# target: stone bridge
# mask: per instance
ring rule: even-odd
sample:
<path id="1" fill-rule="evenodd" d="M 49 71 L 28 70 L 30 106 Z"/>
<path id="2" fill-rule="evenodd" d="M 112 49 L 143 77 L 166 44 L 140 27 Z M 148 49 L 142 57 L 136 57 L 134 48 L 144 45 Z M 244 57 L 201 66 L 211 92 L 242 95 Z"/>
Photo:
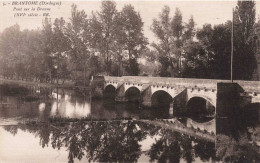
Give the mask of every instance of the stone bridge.
<path id="1" fill-rule="evenodd" d="M 209 105 L 215 108 L 218 108 L 225 111 L 230 108 L 242 108 L 247 105 L 255 103 L 260 103 L 260 81 L 235 81 L 232 83 L 228 80 L 201 79 L 183 78 L 150 77 L 140 76 L 124 76 L 120 77 L 102 76 L 94 76 L 91 81 L 92 93 L 92 97 L 103 97 L 104 93 L 109 90 L 115 93 L 114 97 L 116 101 L 121 102 L 130 101 L 132 95 L 140 102 L 145 106 L 152 106 L 158 103 L 164 102 L 168 100 L 172 108 L 178 109 L 179 108 L 185 108 L 190 101 L 195 101 L 195 103 L 199 103 L 195 100 L 202 99 L 205 100 L 207 106 Z M 108 96 L 112 96 L 111 94 Z"/>

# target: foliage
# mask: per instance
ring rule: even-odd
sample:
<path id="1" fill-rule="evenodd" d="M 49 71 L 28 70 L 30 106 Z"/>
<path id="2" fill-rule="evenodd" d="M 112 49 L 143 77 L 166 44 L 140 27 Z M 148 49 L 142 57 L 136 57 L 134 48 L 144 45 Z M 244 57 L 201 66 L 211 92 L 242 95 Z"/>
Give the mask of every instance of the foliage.
<path id="1" fill-rule="evenodd" d="M 15 25 L 7 28 L 0 34 L 0 71 L 1 77 L 46 82 L 51 82 L 63 80 L 73 80 L 75 84 L 79 84 L 86 85 L 91 75 L 112 75 L 116 76 L 129 75 L 141 75 L 174 77 L 197 78 L 230 79 L 231 73 L 231 41 L 232 21 L 217 25 L 204 24 L 202 28 L 195 29 L 196 24 L 192 16 L 191 16 L 187 23 L 183 22 L 181 11 L 177 7 L 172 17 L 169 6 L 164 6 L 158 18 L 154 19 L 150 28 L 158 40 L 148 46 L 148 40 L 144 35 L 143 28 L 144 24 L 140 15 L 131 5 L 125 5 L 121 10 L 117 10 L 117 4 L 113 1 L 102 1 L 100 11 L 87 15 L 84 10 L 78 10 L 74 3 L 71 7 L 71 17 L 67 22 L 62 18 L 51 19 L 45 18 L 42 23 L 42 28 L 37 30 L 25 30 L 21 31 L 19 25 Z M 237 5 L 234 12 L 234 43 L 233 78 L 241 80 L 259 80 L 259 74 L 260 54 L 260 21 L 255 22 L 255 16 L 256 10 L 254 1 L 238 1 Z M 147 70 L 152 64 L 157 65 L 149 71 Z"/>
<path id="2" fill-rule="evenodd" d="M 134 9 L 134 7 L 130 5 L 126 5 L 119 14 L 118 19 L 118 24 L 119 28 L 117 36 L 118 38 L 118 42 L 123 46 L 122 50 L 127 52 L 128 57 L 126 66 L 126 70 L 129 75 L 138 75 L 140 70 L 139 71 L 137 60 L 139 57 L 143 49 L 145 49 L 147 42 L 146 38 L 144 37 L 143 30 L 143 23 L 139 13 L 137 13 Z"/>
<path id="3" fill-rule="evenodd" d="M 160 76 L 174 76 L 181 77 L 182 73 L 183 65 L 182 67 L 183 57 L 182 55 L 184 50 L 183 47 L 186 41 L 192 41 L 194 34 L 194 28 L 195 24 L 192 16 L 190 19 L 189 23 L 184 26 L 182 20 L 182 15 L 179 9 L 177 7 L 173 18 L 170 17 L 170 9 L 168 6 L 164 6 L 162 13 L 159 16 L 159 20 L 155 19 L 154 20 L 151 28 L 154 33 L 159 40 L 159 43 L 153 43 L 152 45 L 157 51 L 159 55 L 159 61 L 162 65 Z"/>
<path id="4" fill-rule="evenodd" d="M 126 5 L 121 11 L 117 11 L 116 6 L 116 2 L 112 1 L 103 1 L 101 4 L 101 11 L 88 16 L 84 10 L 79 11 L 74 3 L 71 7 L 71 16 L 68 22 L 61 18 L 56 18 L 53 23 L 50 19 L 46 18 L 43 20 L 42 29 L 29 31 L 29 30 L 21 31 L 19 25 L 15 25 L 6 29 L 1 33 L 0 40 L 0 45 L 1 53 L 0 57 L 1 67 L 1 76 L 8 78 L 34 80 L 44 82 L 52 82 L 62 80 L 72 80 L 76 83 L 80 83 L 86 85 L 90 75 L 96 74 L 121 75 L 138 75 L 140 71 L 138 62 L 137 62 L 142 52 L 146 47 L 147 41 L 143 33 L 143 23 L 139 13 L 130 5 Z"/>
<path id="5" fill-rule="evenodd" d="M 253 1 L 238 1 L 237 6 L 235 10 L 234 17 L 234 26 L 235 38 L 234 45 L 235 43 L 234 56 L 234 78 L 237 79 L 242 79 L 247 80 L 252 79 L 254 70 L 256 69 L 257 65 L 255 54 L 256 52 L 254 46 L 255 48 L 254 39 L 256 38 L 252 37 L 252 36 L 254 29 L 253 29 L 255 22 L 255 2 Z"/>
<path id="6" fill-rule="evenodd" d="M 227 21 L 227 23 L 223 25 L 217 25 L 212 28 L 212 26 L 208 24 L 204 25 L 203 28 L 197 31 L 197 35 L 198 43 L 193 43 L 193 45 L 188 45 L 186 50 L 187 58 L 187 62 L 189 65 L 187 65 L 188 70 L 192 69 L 192 77 L 210 78 L 225 79 L 230 79 L 230 57 L 231 49 L 230 45 L 231 31 L 231 23 Z M 187 70 L 186 73 L 190 73 Z M 191 66 L 191 62 L 193 65 Z"/>
<path id="7" fill-rule="evenodd" d="M 260 160 L 259 148 L 256 144 L 252 143 L 254 144 L 249 143 L 248 139 L 244 136 L 238 141 L 236 141 L 230 137 L 223 135 L 218 135 L 217 140 L 217 149 L 216 154 L 218 158 L 225 162 L 259 162 Z"/>

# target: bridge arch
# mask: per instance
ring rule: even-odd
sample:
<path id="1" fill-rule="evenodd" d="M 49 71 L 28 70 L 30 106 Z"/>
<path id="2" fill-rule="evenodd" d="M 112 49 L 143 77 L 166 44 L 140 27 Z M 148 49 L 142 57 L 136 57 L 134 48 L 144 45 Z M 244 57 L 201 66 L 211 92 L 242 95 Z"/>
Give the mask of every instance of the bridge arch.
<path id="1" fill-rule="evenodd" d="M 200 93 L 188 93 L 188 97 L 187 102 L 191 100 L 190 99 L 194 98 L 195 97 L 201 98 L 205 100 L 215 107 L 216 109 L 216 94 L 208 93 L 207 95 Z"/>
<path id="2" fill-rule="evenodd" d="M 134 87 L 135 88 L 139 90 L 141 93 L 142 89 L 142 85 L 140 84 L 126 83 L 124 83 L 125 92 L 130 88 Z"/>
<path id="3" fill-rule="evenodd" d="M 105 86 L 103 93 L 103 97 L 106 98 L 111 99 L 115 99 L 116 93 L 116 87 L 114 85 L 110 84 L 109 84 Z"/>
<path id="4" fill-rule="evenodd" d="M 206 115 L 211 115 L 211 116 L 216 114 L 216 108 L 209 99 L 202 96 L 194 96 L 190 98 L 189 98 L 186 104 L 187 113 L 193 116 Z"/>
<path id="5" fill-rule="evenodd" d="M 132 86 L 133 87 L 129 87 L 125 92 L 125 98 L 128 100 L 126 101 L 133 102 L 139 102 L 140 100 L 140 98 L 141 92 L 139 88 Z"/>
<path id="6" fill-rule="evenodd" d="M 155 92 L 151 95 L 151 102 L 152 106 L 158 107 L 159 106 L 165 107 L 169 107 L 170 105 L 173 101 L 173 97 L 167 92 L 163 90 L 159 90 Z"/>
<path id="7" fill-rule="evenodd" d="M 141 90 L 138 86 L 132 85 L 128 86 L 130 85 L 125 85 L 125 92 L 126 92 L 130 89 L 135 89 L 139 90 L 140 93 L 141 91 Z"/>
<path id="8" fill-rule="evenodd" d="M 105 85 L 104 91 L 109 87 L 113 87 L 115 89 L 117 88 L 115 86 L 111 84 L 106 84 L 108 85 Z"/>

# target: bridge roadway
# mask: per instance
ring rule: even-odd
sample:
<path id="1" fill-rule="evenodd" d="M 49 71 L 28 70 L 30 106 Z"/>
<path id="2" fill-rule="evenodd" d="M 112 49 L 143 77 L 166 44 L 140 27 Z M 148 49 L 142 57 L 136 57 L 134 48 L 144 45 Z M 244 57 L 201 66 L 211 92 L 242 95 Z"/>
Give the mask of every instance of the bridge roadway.
<path id="1" fill-rule="evenodd" d="M 165 92 L 169 94 L 173 101 L 172 105 L 176 107 L 181 107 L 186 106 L 187 102 L 194 97 L 199 97 L 204 99 L 216 108 L 218 104 L 218 106 L 228 105 L 231 97 L 231 101 L 239 98 L 239 101 L 234 101 L 241 107 L 242 107 L 250 103 L 260 103 L 260 81 L 246 81 L 236 80 L 232 83 L 228 80 L 201 79 L 185 78 L 177 78 L 157 77 L 135 76 L 124 76 L 120 77 L 104 76 L 94 76 L 92 79 L 91 84 L 93 95 L 98 95 L 102 96 L 104 91 L 110 86 L 116 90 L 116 94 L 115 101 L 127 101 L 126 93 L 133 88 L 140 90 L 140 99 L 141 103 L 145 106 L 152 106 L 152 97 L 159 92 Z M 233 96 L 240 96 L 237 98 Z"/>

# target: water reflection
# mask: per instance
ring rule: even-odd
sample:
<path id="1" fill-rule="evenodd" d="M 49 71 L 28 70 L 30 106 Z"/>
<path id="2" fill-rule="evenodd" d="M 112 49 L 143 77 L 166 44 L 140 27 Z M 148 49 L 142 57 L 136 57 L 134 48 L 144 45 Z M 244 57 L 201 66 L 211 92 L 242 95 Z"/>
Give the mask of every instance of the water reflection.
<path id="1" fill-rule="evenodd" d="M 81 122 L 68 124 L 60 123 L 46 123 L 10 126 L 4 126 L 3 129 L 14 135 L 13 139 L 22 139 L 26 132 L 31 134 L 30 138 L 38 140 L 41 147 L 46 148 L 50 151 L 61 150 L 62 153 L 67 150 L 67 161 L 70 162 L 78 161 L 105 162 L 147 162 L 151 161 L 162 162 L 180 162 L 209 161 L 215 160 L 215 153 L 214 149 L 215 145 L 213 142 L 209 142 L 205 140 L 186 135 L 167 129 L 138 121 L 106 121 L 102 122 Z M 34 149 L 36 154 L 40 149 L 35 145 L 28 149 L 23 150 L 29 150 Z M 12 151 L 4 152 L 5 158 L 12 158 L 5 155 L 13 155 Z M 23 161 L 30 160 L 30 155 Z M 1 142 L 0 146 L 4 146 L 4 142 Z M 2 135 L 7 135 L 4 131 Z M 17 159 L 20 157 L 16 154 Z M 25 140 L 30 141 L 26 137 Z M 15 145 L 11 143 L 10 146 Z"/>
<path id="2" fill-rule="evenodd" d="M 90 100 L 87 92 L 83 92 L 72 90 L 34 87 L 26 88 L 7 86 L 9 87 L 0 87 L 0 125 L 9 124 L 21 122 L 21 120 L 26 120 L 49 121 L 49 117 L 74 118 L 84 118 L 90 122 L 66 123 L 43 123 L 0 127 L 0 147 L 9 145 L 6 143 L 24 141 L 23 145 L 13 144 L 13 148 L 8 148 L 11 153 L 0 151 L 0 158 L 6 158 L 5 162 L 12 161 L 10 154 L 19 152 L 14 150 L 18 147 L 27 152 L 28 157 L 18 155 L 16 163 L 23 157 L 25 161 L 34 158 L 45 152 L 49 156 L 62 155 L 54 160 L 50 158 L 48 162 L 71 162 L 75 161 L 120 162 L 210 162 L 218 161 L 223 162 L 260 162 L 260 129 L 259 116 L 260 104 L 254 104 L 233 110 L 229 109 L 229 114 L 224 117 L 198 119 L 196 117 L 192 119 L 180 116 L 173 118 L 169 111 L 169 108 L 156 107 L 147 109 L 140 107 L 139 103 L 117 103 L 112 100 Z M 126 121 L 122 119 L 132 119 L 136 121 Z M 30 144 L 33 148 L 29 149 L 26 143 Z M 34 140 L 35 144 L 31 145 L 30 140 Z M 95 120 L 102 120 L 102 122 L 92 122 Z M 165 122 L 161 120 L 171 118 Z M 57 155 L 57 150 L 62 153 Z M 107 121 L 116 119 L 119 121 Z M 40 155 L 38 158 L 44 160 Z M 41 148 L 36 144 L 40 143 Z M 11 133 L 14 137 L 9 137 Z M 150 119 L 146 122 L 144 119 Z M 46 148 L 47 152 L 42 150 Z"/>
<path id="3" fill-rule="evenodd" d="M 0 101 L 0 117 L 5 119 L 14 118 L 26 120 L 30 119 L 33 120 L 47 121 L 51 117 L 76 118 L 83 118 L 87 117 L 91 119 L 99 120 L 120 119 L 130 118 L 133 119 L 156 119 L 154 118 L 165 119 L 170 118 L 169 108 L 141 108 L 139 103 L 135 103 L 131 102 L 127 103 L 117 103 L 112 100 L 91 100 L 87 92 L 56 88 L 46 88 L 31 86 L 33 87 L 23 88 L 22 91 L 10 91 L 12 90 L 21 89 L 17 86 L 13 86 L 7 85 L 8 90 L 0 89 L 1 96 Z M 17 93 L 8 93 L 8 91 Z"/>
<path id="4" fill-rule="evenodd" d="M 6 85 L 2 85 L 0 92 L 0 117 L 5 119 L 12 118 L 33 119 L 37 119 L 43 121 L 48 120 L 49 117 L 63 117 L 78 118 L 90 116 L 91 112 L 90 100 L 85 98 L 87 97 L 82 97 L 75 94 L 75 91 L 72 90 L 56 89 L 49 88 L 31 87 L 28 88 L 15 86 Z M 17 89 L 21 91 L 13 91 Z M 21 90 L 19 89 L 24 88 Z"/>
<path id="5" fill-rule="evenodd" d="M 245 162 L 260 162 L 260 133 L 259 112 L 260 108 L 259 105 L 254 105 L 254 107 L 252 105 L 242 108 L 238 108 L 231 114 L 226 117 L 227 118 L 220 117 L 216 119 L 216 129 L 217 133 L 216 146 L 216 153 L 217 157 L 221 159 L 224 162 L 238 162 L 236 163 Z"/>
<path id="6" fill-rule="evenodd" d="M 53 101 L 51 108 L 50 116 L 56 116 L 58 115 L 62 117 L 68 117 L 72 118 L 85 117 L 89 116 L 91 111 L 90 106 L 91 108 L 90 103 L 86 102 L 82 103 L 80 103 L 77 101 L 72 102 L 71 100 L 71 96 L 67 95 L 63 96 L 65 97 L 60 97 L 60 99 L 55 101 Z"/>
<path id="7" fill-rule="evenodd" d="M 255 143 L 257 142 L 254 141 L 246 135 L 241 135 L 241 138 L 238 140 L 236 140 L 231 137 L 224 135 L 218 135 L 217 140 L 217 149 L 216 153 L 217 157 L 221 158 L 222 161 L 227 162 L 238 162 L 236 163 L 245 162 L 259 162 L 260 160 L 260 146 Z"/>

